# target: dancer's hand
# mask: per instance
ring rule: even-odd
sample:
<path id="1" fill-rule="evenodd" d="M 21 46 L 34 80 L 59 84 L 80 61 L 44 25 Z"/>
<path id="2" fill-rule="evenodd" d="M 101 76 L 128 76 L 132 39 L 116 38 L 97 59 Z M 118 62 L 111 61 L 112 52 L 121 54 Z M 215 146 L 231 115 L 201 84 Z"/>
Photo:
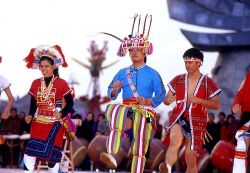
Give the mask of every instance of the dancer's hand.
<path id="1" fill-rule="evenodd" d="M 1 115 L 1 119 L 7 119 L 8 117 L 8 111 L 4 110 Z"/>
<path id="2" fill-rule="evenodd" d="M 235 104 L 234 106 L 233 104 L 232 111 L 233 113 L 239 115 L 241 114 L 241 105 L 239 104 Z"/>
<path id="3" fill-rule="evenodd" d="M 30 123 L 33 117 L 31 115 L 27 115 L 26 117 L 25 115 L 25 121 L 27 124 L 31 124 Z"/>
<path id="4" fill-rule="evenodd" d="M 139 98 L 138 96 L 138 101 L 140 105 L 149 106 L 153 105 L 152 104 L 152 100 L 148 99 L 145 98 L 140 96 Z"/>
<path id="5" fill-rule="evenodd" d="M 122 84 L 122 82 L 118 80 L 119 81 L 114 82 L 114 83 L 111 94 L 113 96 L 115 96 L 117 91 L 121 88 Z"/>
<path id="6" fill-rule="evenodd" d="M 55 118 L 59 120 L 61 118 L 62 114 L 59 112 L 54 112 L 54 114 Z"/>
<path id="7" fill-rule="evenodd" d="M 201 104 L 201 98 L 199 98 L 195 96 L 191 95 L 191 97 L 190 95 L 188 101 L 192 103 Z"/>
<path id="8" fill-rule="evenodd" d="M 169 92 L 166 97 L 165 96 L 164 103 L 165 105 L 169 105 L 175 101 L 176 99 L 176 97 L 173 93 Z"/>
<path id="9" fill-rule="evenodd" d="M 117 91 L 118 90 L 121 88 L 122 84 L 122 82 L 118 80 L 118 81 L 115 82 L 113 86 L 113 90 Z"/>

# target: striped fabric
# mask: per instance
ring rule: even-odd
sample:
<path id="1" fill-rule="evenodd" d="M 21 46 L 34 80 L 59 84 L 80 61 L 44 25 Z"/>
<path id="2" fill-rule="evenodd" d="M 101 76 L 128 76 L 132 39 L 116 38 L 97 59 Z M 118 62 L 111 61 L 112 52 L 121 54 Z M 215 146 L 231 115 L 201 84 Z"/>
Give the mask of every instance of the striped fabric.
<path id="1" fill-rule="evenodd" d="M 235 153 L 235 158 L 242 159 L 246 159 L 247 155 L 247 152 L 246 151 L 242 151 L 236 150 Z"/>
<path id="2" fill-rule="evenodd" d="M 137 110 L 135 111 L 135 115 L 133 118 L 133 132 L 134 138 L 132 142 L 132 154 L 133 156 L 131 168 L 131 172 L 136 173 L 142 173 L 144 169 L 145 162 L 146 160 L 145 155 L 148 149 L 150 139 L 153 137 L 154 133 L 151 123 L 147 123 L 147 122 L 146 118 L 142 115 L 141 116 L 141 111 Z"/>
<path id="3" fill-rule="evenodd" d="M 246 173 L 247 163 L 247 146 L 244 139 L 247 138 L 249 138 L 249 133 L 247 132 L 249 129 L 250 125 L 250 121 L 249 121 L 243 125 L 237 132 L 235 136 L 237 140 L 237 144 L 235 148 L 235 153 L 233 167 L 233 173 Z"/>
<path id="4" fill-rule="evenodd" d="M 136 173 L 142 173 L 144 169 L 145 162 L 146 160 L 145 155 L 148 149 L 149 144 L 149 140 L 153 137 L 154 133 L 153 126 L 152 128 L 152 123 L 148 123 L 146 118 L 141 110 L 133 108 L 133 134 L 134 138 L 132 142 L 132 149 L 131 149 L 133 157 L 131 168 L 131 172 Z M 115 104 L 111 104 L 107 106 L 106 111 L 106 117 L 109 123 L 110 128 L 110 132 L 109 136 L 107 140 L 107 152 L 110 154 L 117 154 L 118 150 L 120 146 L 121 136 L 121 134 L 125 126 L 127 115 L 129 111 L 132 111 L 132 107 L 124 105 Z"/>
<path id="5" fill-rule="evenodd" d="M 110 131 L 109 138 L 108 136 L 107 143 L 107 150 L 109 154 L 114 153 L 115 155 L 118 151 L 120 145 L 121 137 L 122 130 L 124 129 L 128 112 L 133 110 L 129 107 L 124 105 L 115 104 L 111 104 L 107 106 L 106 111 L 106 117 L 109 123 Z"/>

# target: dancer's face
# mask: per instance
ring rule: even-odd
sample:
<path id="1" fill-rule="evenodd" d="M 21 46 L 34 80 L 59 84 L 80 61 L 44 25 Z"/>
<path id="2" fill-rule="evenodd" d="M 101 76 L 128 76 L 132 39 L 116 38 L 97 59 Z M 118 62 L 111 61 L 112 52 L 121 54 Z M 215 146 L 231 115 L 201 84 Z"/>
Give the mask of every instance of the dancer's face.
<path id="1" fill-rule="evenodd" d="M 189 73 L 193 73 L 199 70 L 199 68 L 201 64 L 200 62 L 192 61 L 185 61 L 185 67 L 187 72 Z"/>
<path id="2" fill-rule="evenodd" d="M 129 54 L 131 58 L 132 62 L 139 63 L 143 63 L 144 61 L 145 56 L 145 52 L 143 48 L 130 48 L 129 50 Z"/>
<path id="3" fill-rule="evenodd" d="M 48 60 L 44 60 L 40 62 L 39 68 L 42 73 L 43 76 L 46 77 L 51 77 L 53 74 L 53 66 Z"/>

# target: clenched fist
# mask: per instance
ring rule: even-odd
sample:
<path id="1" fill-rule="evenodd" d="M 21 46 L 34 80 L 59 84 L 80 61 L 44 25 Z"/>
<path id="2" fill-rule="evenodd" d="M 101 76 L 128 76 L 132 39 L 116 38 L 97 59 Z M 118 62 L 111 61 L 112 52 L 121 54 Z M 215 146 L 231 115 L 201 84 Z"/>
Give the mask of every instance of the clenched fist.
<path id="1" fill-rule="evenodd" d="M 31 115 L 27 115 L 26 117 L 25 115 L 25 121 L 27 124 L 31 124 L 30 123 L 33 117 Z"/>

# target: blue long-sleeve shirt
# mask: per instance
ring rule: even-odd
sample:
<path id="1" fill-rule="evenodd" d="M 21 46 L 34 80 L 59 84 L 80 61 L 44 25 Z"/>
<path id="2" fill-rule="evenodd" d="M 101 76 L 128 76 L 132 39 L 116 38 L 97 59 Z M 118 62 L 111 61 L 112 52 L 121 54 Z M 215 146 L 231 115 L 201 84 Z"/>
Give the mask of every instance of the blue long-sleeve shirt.
<path id="1" fill-rule="evenodd" d="M 130 74 L 132 77 L 132 81 L 135 86 L 137 91 L 139 95 L 152 100 L 152 107 L 156 107 L 160 105 L 164 99 L 166 94 L 166 90 L 162 80 L 158 72 L 152 68 L 146 65 L 143 65 L 143 66 L 139 68 L 135 68 L 132 66 L 130 66 Z M 122 89 L 122 97 L 123 99 L 127 99 L 133 97 L 133 93 L 129 85 L 126 75 L 126 68 L 123 68 L 117 73 L 110 84 L 108 88 L 108 96 L 113 100 L 115 100 Z M 114 82 L 118 81 L 118 80 L 122 82 L 122 87 L 117 91 L 115 96 L 111 98 L 112 87 L 113 89 Z"/>

